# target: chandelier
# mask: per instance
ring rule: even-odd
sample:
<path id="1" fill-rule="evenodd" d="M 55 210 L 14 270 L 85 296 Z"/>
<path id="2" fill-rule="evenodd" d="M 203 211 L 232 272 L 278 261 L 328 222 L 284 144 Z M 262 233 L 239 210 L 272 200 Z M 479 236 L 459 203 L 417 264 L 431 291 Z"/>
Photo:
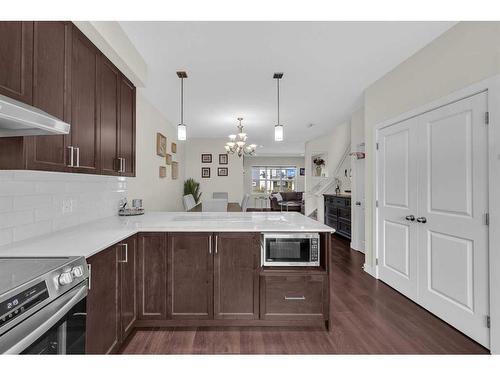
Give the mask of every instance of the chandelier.
<path id="1" fill-rule="evenodd" d="M 241 118 L 236 119 L 239 121 L 238 130 L 238 134 L 233 134 L 229 135 L 230 141 L 226 143 L 225 147 L 227 154 L 236 154 L 240 157 L 243 155 L 254 155 L 257 145 L 253 144 L 247 145 L 246 142 L 247 138 L 247 134 L 243 130 L 243 126 L 240 122 L 244 119 L 240 117 Z"/>

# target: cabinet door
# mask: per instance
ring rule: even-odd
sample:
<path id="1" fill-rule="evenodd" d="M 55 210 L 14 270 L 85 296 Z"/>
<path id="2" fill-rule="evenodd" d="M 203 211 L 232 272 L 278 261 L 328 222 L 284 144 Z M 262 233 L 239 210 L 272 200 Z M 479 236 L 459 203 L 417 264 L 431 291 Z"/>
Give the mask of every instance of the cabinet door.
<path id="1" fill-rule="evenodd" d="M 260 256 L 260 235 L 256 233 L 221 233 L 215 235 L 214 270 L 214 311 L 216 319 L 259 319 L 259 277 L 258 272 Z"/>
<path id="2" fill-rule="evenodd" d="M 105 354 L 114 352 L 117 348 L 119 343 L 118 296 L 119 287 L 117 253 L 117 247 L 113 246 L 87 259 L 91 271 L 90 280 L 90 286 L 87 298 L 86 354 Z"/>
<path id="3" fill-rule="evenodd" d="M 33 53 L 33 105 L 58 118 L 67 122 L 71 121 L 70 83 L 71 79 L 71 22 L 34 22 Z M 68 155 L 67 149 L 69 137 L 62 135 L 43 136 L 29 137 L 27 151 L 27 169 L 33 169 L 53 171 L 67 171 Z"/>
<path id="4" fill-rule="evenodd" d="M 167 235 L 164 233 L 142 233 L 138 235 L 138 297 L 138 319 L 143 320 L 161 320 L 167 318 L 167 309 L 166 300 L 167 292 L 166 288 L 167 276 Z"/>
<path id="5" fill-rule="evenodd" d="M 168 264 L 168 309 L 173 319 L 211 319 L 213 315 L 213 274 L 212 235 L 208 233 L 174 233 L 169 235 Z"/>
<path id="6" fill-rule="evenodd" d="M 33 44 L 33 22 L 13 22 L 1 21 L 0 26 L 0 94 L 5 95 L 14 99 L 30 104 L 32 104 Z"/>
<path id="7" fill-rule="evenodd" d="M 119 255 L 118 253 L 120 268 L 119 270 L 120 274 L 120 336 L 122 341 L 126 338 L 132 329 L 137 317 L 136 296 L 136 276 L 137 272 L 136 267 L 136 236 L 132 236 L 119 245 Z"/>
<path id="8" fill-rule="evenodd" d="M 94 45 L 75 27 L 73 27 L 72 46 L 72 78 L 71 133 L 71 146 L 75 147 L 75 164 L 80 166 L 73 167 L 71 171 L 86 173 L 99 173 L 100 169 L 99 163 L 100 155 L 100 114 L 98 109 L 99 105 L 99 67 L 100 53 Z"/>
<path id="9" fill-rule="evenodd" d="M 119 96 L 121 80 L 121 75 L 117 68 L 107 59 L 103 56 L 101 57 L 100 72 L 100 124 L 101 140 L 100 153 L 101 173 L 109 175 L 119 175 L 118 158 L 119 118 Z"/>
<path id="10" fill-rule="evenodd" d="M 132 177 L 135 176 L 135 148 L 136 110 L 136 90 L 132 83 L 122 76 L 120 86 L 120 122 L 119 145 L 119 155 L 122 159 L 123 170 L 121 175 Z"/>

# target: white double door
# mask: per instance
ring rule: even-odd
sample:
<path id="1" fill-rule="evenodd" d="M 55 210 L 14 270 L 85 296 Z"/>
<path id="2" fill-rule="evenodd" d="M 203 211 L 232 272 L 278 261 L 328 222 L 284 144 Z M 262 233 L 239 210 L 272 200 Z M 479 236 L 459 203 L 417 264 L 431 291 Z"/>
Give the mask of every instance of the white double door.
<path id="1" fill-rule="evenodd" d="M 487 107 L 487 93 L 480 93 L 382 129 L 378 133 L 379 150 L 377 155 L 378 243 L 378 262 L 379 278 L 484 346 L 489 348 L 489 329 L 486 322 L 489 311 L 488 252 L 488 228 L 485 218 L 488 208 L 488 157 L 487 126 L 485 122 Z"/>

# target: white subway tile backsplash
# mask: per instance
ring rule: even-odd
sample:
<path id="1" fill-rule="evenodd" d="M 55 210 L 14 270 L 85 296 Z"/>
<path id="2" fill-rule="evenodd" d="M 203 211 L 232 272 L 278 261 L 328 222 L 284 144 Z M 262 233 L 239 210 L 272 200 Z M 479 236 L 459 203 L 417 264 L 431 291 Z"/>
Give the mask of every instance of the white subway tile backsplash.
<path id="1" fill-rule="evenodd" d="M 126 196 L 126 178 L 120 177 L 35 171 L 0 171 L 0 246 L 27 239 L 102 218 L 116 215 L 119 207 L 119 201 Z"/>

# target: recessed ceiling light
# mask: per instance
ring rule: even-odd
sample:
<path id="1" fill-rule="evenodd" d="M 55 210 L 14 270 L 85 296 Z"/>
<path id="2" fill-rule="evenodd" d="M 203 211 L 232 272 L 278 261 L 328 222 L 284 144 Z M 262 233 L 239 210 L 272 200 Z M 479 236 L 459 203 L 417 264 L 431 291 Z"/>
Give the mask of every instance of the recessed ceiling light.
<path id="1" fill-rule="evenodd" d="M 316 125 L 311 123 L 305 126 L 308 128 L 311 128 Z"/>

